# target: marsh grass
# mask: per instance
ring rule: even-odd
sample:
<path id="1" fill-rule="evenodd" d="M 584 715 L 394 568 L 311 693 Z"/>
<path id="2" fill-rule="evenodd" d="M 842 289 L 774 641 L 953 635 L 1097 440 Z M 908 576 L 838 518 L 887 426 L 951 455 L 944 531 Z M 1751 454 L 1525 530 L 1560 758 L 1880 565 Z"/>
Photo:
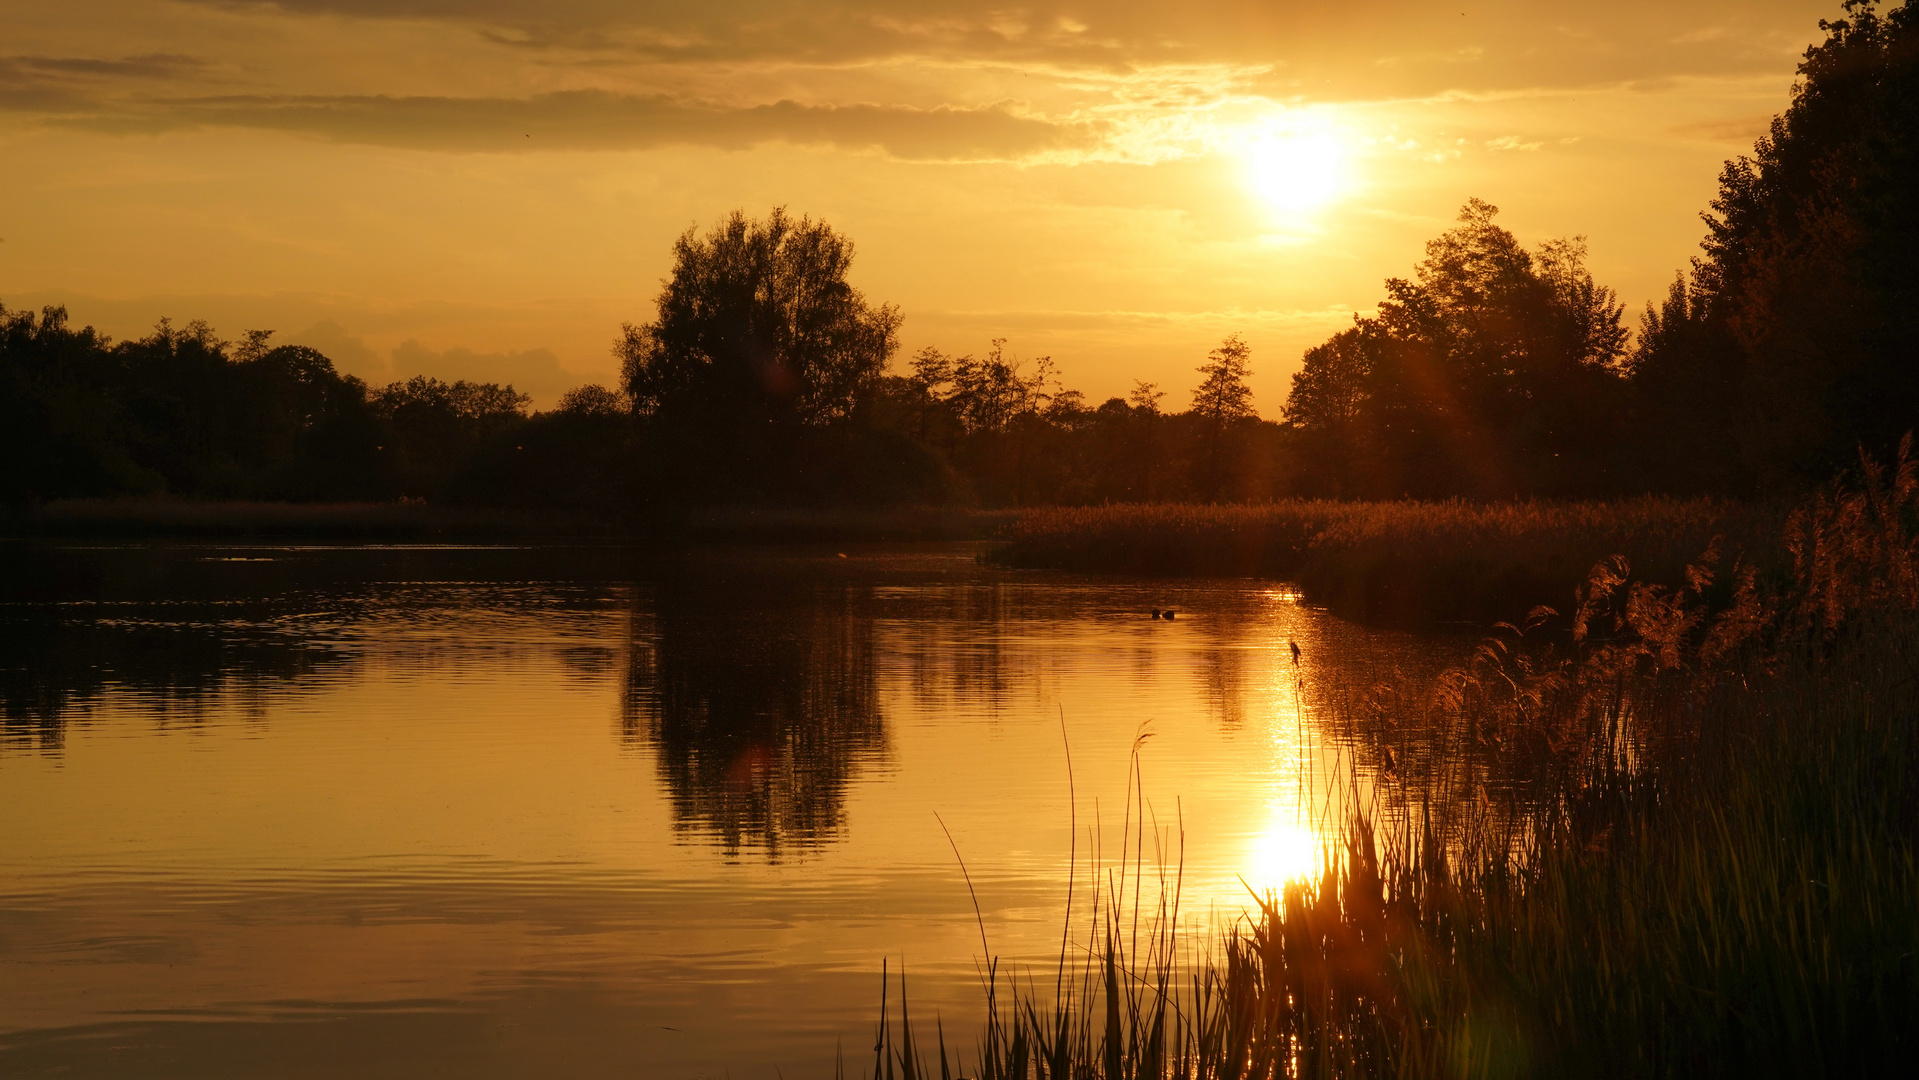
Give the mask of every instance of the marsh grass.
<path id="1" fill-rule="evenodd" d="M 1011 979 L 989 960 L 981 971 L 988 1014 L 967 1075 L 989 1078 L 1840 1076 L 1904 1074 L 1919 1048 L 1919 737 L 1919 470 L 1904 453 L 1890 475 L 1867 465 L 1856 485 L 1831 490 L 1789 516 L 1781 543 L 1791 562 L 1777 586 L 1715 550 L 1683 570 L 1678 587 L 1633 581 L 1626 559 L 1606 559 L 1588 575 L 1564 633 L 1545 646 L 1527 636 L 1554 617 L 1541 611 L 1422 694 L 1397 691 L 1331 719 L 1351 753 L 1347 803 L 1313 877 L 1259 897 L 1232 926 L 1181 925 L 1176 847 L 1136 801 L 1119 861 L 1096 874 L 1095 898 L 1052 977 Z M 902 998 L 901 1022 L 879 1031 L 874 1075 L 950 1078 L 963 1070 L 939 1030 L 933 1057 L 914 1041 Z M 1443 745 L 1420 771 L 1397 768 L 1391 711 L 1425 710 Z M 1146 841 L 1154 843 L 1159 890 L 1144 894 Z M 1378 778 L 1361 799 L 1359 768 Z"/>
<path id="2" fill-rule="evenodd" d="M 1678 584 L 1686 566 L 1717 539 L 1721 551 L 1772 571 L 1786 564 L 1776 541 L 1785 512 L 1777 506 L 1649 497 L 1604 502 L 1528 503 L 1283 501 L 1263 504 L 1153 504 L 1037 509 L 1025 512 L 1006 530 L 991 559 L 1015 567 L 1162 575 L 1262 575 L 1293 580 L 1310 601 L 1363 620 L 1392 622 L 1511 620 L 1539 603 L 1566 606 L 1594 563 L 1617 554 L 1629 560 L 1642 580 Z"/>

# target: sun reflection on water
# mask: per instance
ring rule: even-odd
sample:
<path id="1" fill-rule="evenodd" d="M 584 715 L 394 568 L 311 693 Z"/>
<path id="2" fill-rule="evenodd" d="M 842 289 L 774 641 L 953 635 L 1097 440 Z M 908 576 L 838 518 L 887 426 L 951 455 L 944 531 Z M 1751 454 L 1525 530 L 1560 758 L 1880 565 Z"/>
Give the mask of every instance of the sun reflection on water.
<path id="1" fill-rule="evenodd" d="M 1244 861 L 1244 881 L 1257 893 L 1282 890 L 1287 884 L 1304 880 L 1316 875 L 1321 865 L 1322 841 L 1315 831 L 1295 818 L 1290 808 L 1275 807 L 1273 816 L 1266 829 L 1250 838 Z"/>

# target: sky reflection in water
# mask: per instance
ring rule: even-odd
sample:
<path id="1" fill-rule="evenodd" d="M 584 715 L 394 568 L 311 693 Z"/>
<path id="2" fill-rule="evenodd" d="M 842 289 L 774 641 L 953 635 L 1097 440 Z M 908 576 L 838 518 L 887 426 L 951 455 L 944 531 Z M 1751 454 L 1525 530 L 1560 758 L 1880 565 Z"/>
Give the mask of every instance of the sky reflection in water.
<path id="1" fill-rule="evenodd" d="M 916 1008 L 965 1033 L 978 1017 L 979 929 L 941 820 L 971 871 L 994 952 L 1051 970 L 1077 821 L 1080 889 L 1093 850 L 1110 866 L 1130 814 L 1148 818 L 1146 865 L 1184 866 L 1183 911 L 1222 920 L 1318 858 L 1311 814 L 1338 775 L 1328 704 L 1397 672 L 1425 673 L 1460 657 L 1460 640 L 1363 630 L 1301 606 L 1273 583 L 1128 581 L 993 571 L 959 547 L 704 553 L 666 559 L 610 549 L 314 548 L 12 548 L 0 608 L 0 813 L 13 824 L 0 843 L 0 1072 L 81 1076 L 529 1076 L 818 1074 L 870 1034 L 881 957 L 907 964 Z M 1128 799 L 1129 762 L 1137 744 L 1144 799 Z"/>

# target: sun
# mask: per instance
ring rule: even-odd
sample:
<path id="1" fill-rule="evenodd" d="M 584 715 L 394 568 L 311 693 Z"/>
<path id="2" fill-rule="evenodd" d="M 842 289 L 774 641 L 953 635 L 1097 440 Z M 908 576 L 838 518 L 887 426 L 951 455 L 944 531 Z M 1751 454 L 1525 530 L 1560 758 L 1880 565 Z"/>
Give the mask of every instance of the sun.
<path id="1" fill-rule="evenodd" d="M 1243 160 L 1247 185 L 1275 211 L 1289 215 L 1304 215 L 1323 208 L 1348 192 L 1353 185 L 1348 150 L 1339 133 L 1324 125 L 1285 126 L 1269 123 L 1249 126 L 1238 149 Z"/>

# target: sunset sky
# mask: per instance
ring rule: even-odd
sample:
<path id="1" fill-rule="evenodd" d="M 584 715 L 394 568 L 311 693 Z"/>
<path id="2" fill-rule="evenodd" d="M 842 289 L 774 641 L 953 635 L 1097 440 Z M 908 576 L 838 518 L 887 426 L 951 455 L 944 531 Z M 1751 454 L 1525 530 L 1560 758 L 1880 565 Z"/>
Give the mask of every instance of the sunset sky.
<path id="1" fill-rule="evenodd" d="M 978 353 L 997 335 L 1021 358 L 1049 354 L 1093 402 L 1153 379 L 1183 408 L 1196 365 L 1223 335 L 1240 331 L 1254 347 L 1256 405 L 1276 417 L 1301 352 L 1377 301 L 1383 277 L 1405 274 L 1469 195 L 1492 201 L 1522 240 L 1586 233 L 1596 274 L 1636 310 L 1694 253 L 1721 162 L 1743 151 L 1786 102 L 1796 60 L 1838 6 L 1827 0 L 1649 3 L 1156 2 L 1043 4 L 739 0 L 287 0 L 277 2 L 0 1 L 0 302 L 11 308 L 55 303 L 117 337 L 141 334 L 160 316 L 207 319 L 227 338 L 257 327 L 328 352 L 344 370 L 377 382 L 418 373 L 512 381 L 546 404 L 569 385 L 616 378 L 609 347 L 623 321 L 647 321 L 674 236 L 740 207 L 757 216 L 776 204 L 829 221 L 858 244 L 854 283 L 905 312 L 903 357 L 924 344 Z"/>

